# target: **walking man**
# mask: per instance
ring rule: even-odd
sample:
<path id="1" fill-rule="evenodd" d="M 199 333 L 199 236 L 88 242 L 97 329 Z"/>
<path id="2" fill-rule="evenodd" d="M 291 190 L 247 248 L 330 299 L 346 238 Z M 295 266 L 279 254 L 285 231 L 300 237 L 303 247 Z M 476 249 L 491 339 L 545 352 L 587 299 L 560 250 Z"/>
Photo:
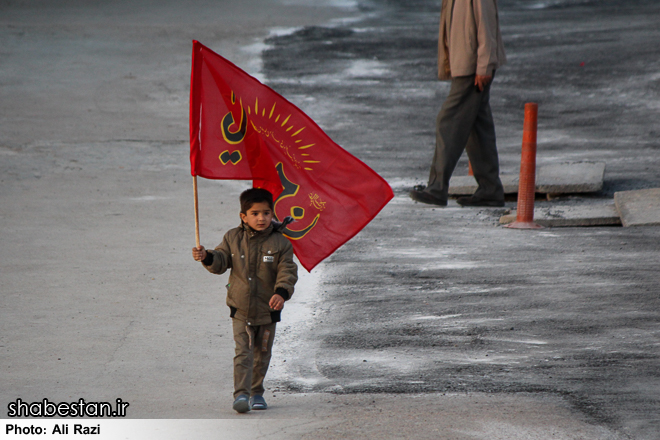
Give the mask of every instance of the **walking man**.
<path id="1" fill-rule="evenodd" d="M 494 125 L 489 101 L 491 84 L 496 71 L 506 60 L 499 25 L 496 0 L 443 0 L 441 12 L 438 51 L 438 76 L 440 80 L 451 80 L 450 91 L 437 117 L 436 124 L 436 146 L 427 187 L 417 187 L 410 192 L 411 198 L 419 202 L 443 206 L 447 204 L 449 180 L 464 149 L 466 149 L 478 187 L 477 191 L 470 197 L 461 197 L 456 201 L 463 206 L 504 206 L 504 192 L 499 176 L 499 164 Z"/>

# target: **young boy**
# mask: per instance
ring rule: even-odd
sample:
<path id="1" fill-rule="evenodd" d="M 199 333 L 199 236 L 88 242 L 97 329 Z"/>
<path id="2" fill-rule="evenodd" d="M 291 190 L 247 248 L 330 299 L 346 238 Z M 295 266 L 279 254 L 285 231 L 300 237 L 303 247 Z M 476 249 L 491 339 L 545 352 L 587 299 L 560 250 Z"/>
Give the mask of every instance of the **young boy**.
<path id="1" fill-rule="evenodd" d="M 263 397 L 264 389 L 263 382 L 270 362 L 275 329 L 285 302 L 293 293 L 297 277 L 297 266 L 293 260 L 293 251 L 291 243 L 278 229 L 279 224 L 273 222 L 273 199 L 271 193 L 263 189 L 253 188 L 245 191 L 240 195 L 241 213 L 241 226 L 230 230 L 226 233 L 221 244 L 213 250 L 206 250 L 202 245 L 193 249 L 193 258 L 201 262 L 210 273 L 221 274 L 231 268 L 227 294 L 227 302 L 232 320 L 235 345 L 234 370 L 234 398 L 233 409 L 242 414 L 252 409 L 265 410 L 267 405 Z"/>

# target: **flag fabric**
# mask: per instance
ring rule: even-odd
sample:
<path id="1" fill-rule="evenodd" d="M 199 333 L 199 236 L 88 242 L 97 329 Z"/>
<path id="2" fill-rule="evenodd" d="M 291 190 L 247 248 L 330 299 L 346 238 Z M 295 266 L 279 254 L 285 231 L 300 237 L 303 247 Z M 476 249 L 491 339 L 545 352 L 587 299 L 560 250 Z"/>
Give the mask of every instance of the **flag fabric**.
<path id="1" fill-rule="evenodd" d="M 279 221 L 290 215 L 295 220 L 282 231 L 291 241 L 300 262 L 309 271 L 364 228 L 393 197 L 392 189 L 386 181 L 365 164 L 332 141 L 312 119 L 280 95 L 197 41 L 193 41 L 190 105 L 190 154 L 192 175 L 212 179 L 241 179 L 253 181 L 253 186 L 267 189 L 275 196 L 274 215 Z"/>

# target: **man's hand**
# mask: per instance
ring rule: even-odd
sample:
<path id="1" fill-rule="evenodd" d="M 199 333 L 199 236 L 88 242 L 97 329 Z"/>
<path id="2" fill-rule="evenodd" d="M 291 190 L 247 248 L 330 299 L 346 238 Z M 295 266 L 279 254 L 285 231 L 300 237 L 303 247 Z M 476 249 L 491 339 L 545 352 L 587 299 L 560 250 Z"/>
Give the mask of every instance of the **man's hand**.
<path id="1" fill-rule="evenodd" d="M 204 247 L 200 245 L 201 246 L 192 248 L 192 252 L 193 258 L 197 261 L 202 261 L 206 258 L 207 254 L 207 253 Z"/>
<path id="2" fill-rule="evenodd" d="M 273 310 L 278 311 L 283 309 L 284 303 L 285 302 L 282 296 L 278 295 L 279 294 L 274 294 L 271 298 L 269 302 L 269 305 Z"/>
<path id="3" fill-rule="evenodd" d="M 492 75 L 475 75 L 475 86 L 478 88 L 479 92 L 483 91 L 486 86 L 490 83 L 492 79 Z"/>

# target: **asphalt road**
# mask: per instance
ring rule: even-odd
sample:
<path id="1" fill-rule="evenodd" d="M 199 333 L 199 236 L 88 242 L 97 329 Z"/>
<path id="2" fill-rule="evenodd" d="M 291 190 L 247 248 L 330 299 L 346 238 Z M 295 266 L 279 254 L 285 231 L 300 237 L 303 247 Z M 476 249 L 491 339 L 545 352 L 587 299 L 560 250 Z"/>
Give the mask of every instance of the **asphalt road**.
<path id="1" fill-rule="evenodd" d="M 264 53 L 265 74 L 272 87 L 295 100 L 339 143 L 389 179 L 397 197 L 371 225 L 329 259 L 323 267 L 320 292 L 314 309 L 316 321 L 306 333 L 315 350 L 313 363 L 306 359 L 281 387 L 290 390 L 324 390 L 339 393 L 413 393 L 436 392 L 530 393 L 560 396 L 595 422 L 639 438 L 660 438 L 659 287 L 660 228 L 558 228 L 539 231 L 513 231 L 496 226 L 503 209 L 465 209 L 452 202 L 446 209 L 412 203 L 406 192 L 416 183 L 425 183 L 434 143 L 434 119 L 449 86 L 435 81 L 438 1 L 372 1 L 360 2 L 365 20 L 346 26 L 308 28 L 268 41 L 273 47 Z M 656 2 L 592 1 L 499 1 L 503 35 L 509 61 L 496 75 L 491 96 L 503 172 L 518 173 L 524 103 L 539 103 L 538 164 L 596 160 L 607 162 L 604 190 L 597 194 L 564 196 L 549 203 L 588 204 L 611 198 L 615 191 L 660 187 L 659 123 L 660 51 L 658 47 L 660 8 Z M 455 173 L 467 174 L 465 156 Z"/>

